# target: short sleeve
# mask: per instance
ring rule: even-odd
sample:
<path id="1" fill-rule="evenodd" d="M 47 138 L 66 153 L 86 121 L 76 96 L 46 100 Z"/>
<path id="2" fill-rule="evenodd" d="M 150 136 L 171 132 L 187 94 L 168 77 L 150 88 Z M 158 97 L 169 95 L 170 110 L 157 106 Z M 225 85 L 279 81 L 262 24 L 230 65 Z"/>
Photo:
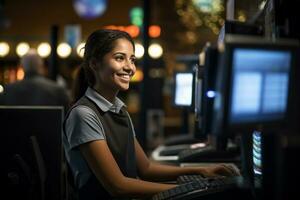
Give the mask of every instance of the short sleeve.
<path id="1" fill-rule="evenodd" d="M 101 122 L 94 111 L 88 107 L 83 105 L 79 105 L 71 110 L 69 116 L 66 121 L 65 128 L 67 139 L 70 145 L 71 149 L 85 143 L 96 140 L 101 140 L 105 139 L 105 136 L 103 126 Z"/>

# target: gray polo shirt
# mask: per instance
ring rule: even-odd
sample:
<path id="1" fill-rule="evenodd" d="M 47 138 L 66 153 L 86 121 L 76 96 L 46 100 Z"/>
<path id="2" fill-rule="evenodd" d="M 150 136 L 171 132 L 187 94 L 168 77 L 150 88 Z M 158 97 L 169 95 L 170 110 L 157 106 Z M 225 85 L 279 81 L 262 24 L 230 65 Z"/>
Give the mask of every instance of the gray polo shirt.
<path id="1" fill-rule="evenodd" d="M 97 115 L 93 110 L 88 107 L 83 105 L 80 105 L 72 109 L 65 123 L 65 132 L 63 139 L 63 143 L 67 160 L 74 175 L 75 185 L 79 188 L 83 186 L 88 180 L 92 174 L 92 173 L 82 155 L 77 147 L 82 144 L 92 141 L 97 140 L 101 140 L 106 139 L 103 126 Z M 93 101 L 101 110 L 105 112 L 109 111 L 119 113 L 121 108 L 126 105 L 118 98 L 116 98 L 113 104 L 108 101 L 102 96 L 97 92 L 91 88 L 88 88 L 84 94 Z M 127 112 L 130 123 L 133 131 L 134 130 L 132 122 L 130 117 Z"/>

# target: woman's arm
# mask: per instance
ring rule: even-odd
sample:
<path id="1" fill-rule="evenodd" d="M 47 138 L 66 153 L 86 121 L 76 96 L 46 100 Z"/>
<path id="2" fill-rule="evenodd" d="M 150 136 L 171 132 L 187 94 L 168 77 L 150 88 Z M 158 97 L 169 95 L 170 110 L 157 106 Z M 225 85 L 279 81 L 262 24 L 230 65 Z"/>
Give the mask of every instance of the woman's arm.
<path id="1" fill-rule="evenodd" d="M 126 177 L 123 175 L 114 158 L 105 140 L 97 140 L 80 145 L 80 150 L 87 162 L 89 166 L 97 178 L 108 192 L 113 196 L 117 196 L 137 198 L 145 197 L 153 195 L 156 193 L 169 189 L 177 185 L 155 183 Z"/>
<path id="2" fill-rule="evenodd" d="M 167 181 L 176 180 L 177 177 L 181 175 L 192 174 L 200 174 L 204 176 L 225 176 L 238 175 L 237 171 L 229 166 L 220 164 L 207 167 L 180 167 L 176 166 L 164 165 L 152 162 L 148 159 L 140 145 L 135 138 L 135 148 L 137 160 L 137 165 L 139 174 L 142 179 L 152 181 Z"/>

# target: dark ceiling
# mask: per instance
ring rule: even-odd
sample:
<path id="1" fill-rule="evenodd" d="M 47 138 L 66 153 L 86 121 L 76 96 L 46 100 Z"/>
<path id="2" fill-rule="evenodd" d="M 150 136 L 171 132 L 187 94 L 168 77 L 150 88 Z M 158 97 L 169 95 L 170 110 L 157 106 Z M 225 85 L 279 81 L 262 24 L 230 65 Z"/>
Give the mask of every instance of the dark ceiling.
<path id="1" fill-rule="evenodd" d="M 25 0 L 27 1 L 19 0 L 6 0 L 4 3 L 4 7 L 3 12 L 10 22 L 10 26 L 2 30 L 1 29 L 0 37 L 3 36 L 34 37 L 47 36 L 52 25 L 58 25 L 61 29 L 67 24 L 81 24 L 82 30 L 84 36 L 92 31 L 105 25 L 113 24 L 116 25 L 129 25 L 129 13 L 130 8 L 141 5 L 139 0 L 108 0 L 108 4 L 106 12 L 101 17 L 90 20 L 86 20 L 79 17 L 76 13 L 72 5 L 73 1 L 71 0 Z"/>
<path id="2" fill-rule="evenodd" d="M 143 0 L 107 0 L 108 4 L 106 12 L 99 18 L 91 20 L 84 20 L 77 15 L 72 5 L 73 0 L 0 0 L 0 17 L 6 17 L 9 21 L 9 25 L 5 28 L 0 28 L 0 40 L 6 40 L 14 42 L 18 42 L 22 40 L 32 41 L 49 39 L 50 29 L 52 25 L 58 25 L 59 29 L 59 37 L 62 41 L 64 26 L 68 24 L 79 24 L 82 29 L 82 36 L 83 40 L 94 30 L 102 27 L 106 25 L 130 25 L 129 14 L 130 9 L 136 6 L 142 6 Z M 187 31 L 192 31 L 180 20 L 180 16 L 176 13 L 176 0 L 148 0 L 151 2 L 150 17 L 150 24 L 159 24 L 162 28 L 162 34 L 159 40 L 168 54 L 185 54 L 198 53 L 207 41 L 213 42 L 217 42 L 217 35 L 207 28 L 200 28 L 197 30 L 192 30 L 197 39 L 195 43 L 189 43 L 186 38 Z M 253 15 L 258 4 L 262 0 L 236 0 L 236 5 L 237 9 L 243 9 L 249 15 Z"/>

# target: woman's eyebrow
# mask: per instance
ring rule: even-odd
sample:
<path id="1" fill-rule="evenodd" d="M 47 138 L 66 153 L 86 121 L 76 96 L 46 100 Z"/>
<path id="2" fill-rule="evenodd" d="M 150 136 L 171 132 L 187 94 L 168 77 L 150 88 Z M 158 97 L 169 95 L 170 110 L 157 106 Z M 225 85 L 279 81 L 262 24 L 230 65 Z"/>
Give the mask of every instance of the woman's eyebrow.
<path id="1" fill-rule="evenodd" d="M 113 55 L 122 54 L 120 55 L 126 56 L 127 54 L 123 52 L 117 52 L 113 53 Z M 133 54 L 129 56 L 131 57 L 129 58 L 135 57 L 137 57 Z"/>
<path id="2" fill-rule="evenodd" d="M 114 55 L 119 54 L 126 55 L 126 53 L 120 52 L 116 52 L 112 54 Z"/>

